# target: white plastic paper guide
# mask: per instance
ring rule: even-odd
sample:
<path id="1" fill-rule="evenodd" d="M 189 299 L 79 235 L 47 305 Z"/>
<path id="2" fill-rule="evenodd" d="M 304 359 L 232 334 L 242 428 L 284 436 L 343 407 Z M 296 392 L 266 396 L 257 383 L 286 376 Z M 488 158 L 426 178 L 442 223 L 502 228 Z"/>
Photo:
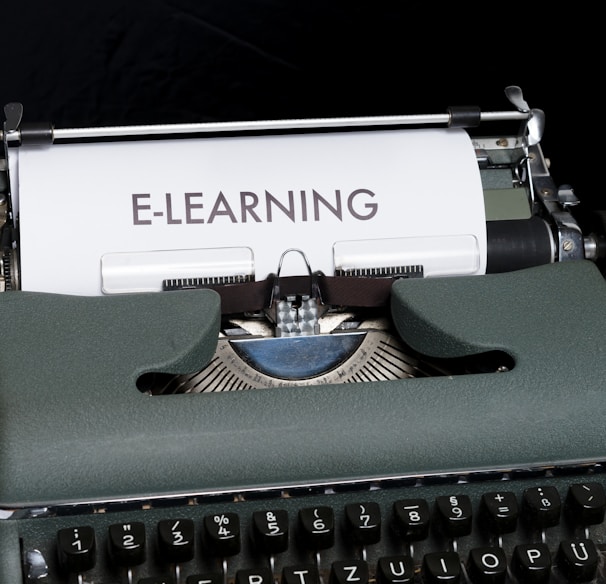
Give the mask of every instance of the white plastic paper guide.
<path id="1" fill-rule="evenodd" d="M 24 290 L 86 295 L 161 290 L 163 280 L 250 275 L 258 281 L 277 271 L 282 253 L 290 248 L 303 251 L 312 270 L 331 275 L 338 269 L 379 268 L 422 265 L 425 277 L 485 273 L 486 258 L 486 229 L 482 185 L 474 150 L 468 135 L 458 128 L 343 132 L 334 133 L 68 144 L 11 149 L 12 164 L 18 168 L 18 210 L 20 221 L 21 284 Z M 285 257 L 280 275 L 307 274 L 300 254 Z"/>

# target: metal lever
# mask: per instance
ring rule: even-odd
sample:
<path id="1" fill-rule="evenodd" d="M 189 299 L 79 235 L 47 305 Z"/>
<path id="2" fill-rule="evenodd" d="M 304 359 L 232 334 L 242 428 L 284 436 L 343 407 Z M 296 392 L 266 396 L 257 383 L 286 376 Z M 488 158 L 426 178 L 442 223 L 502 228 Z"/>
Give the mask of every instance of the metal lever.
<path id="1" fill-rule="evenodd" d="M 15 131 L 18 129 L 22 119 L 23 113 L 23 107 L 21 103 L 11 102 L 4 106 L 5 121 L 4 126 L 4 130 L 7 134 Z"/>
<path id="2" fill-rule="evenodd" d="M 527 142 L 528 146 L 532 146 L 538 144 L 541 140 L 543 136 L 545 123 L 545 115 L 542 109 L 530 108 L 523 96 L 521 88 L 517 86 L 506 86 L 505 93 L 510 102 L 522 113 L 528 113 L 529 117 L 523 125 L 523 133 L 527 135 Z"/>
<path id="3" fill-rule="evenodd" d="M 319 319 L 321 315 L 321 297 L 317 281 L 316 274 L 312 273 L 311 267 L 306 256 L 302 250 L 291 248 L 283 252 L 280 258 L 278 269 L 274 279 L 269 306 L 266 313 L 275 326 L 275 337 L 285 336 L 289 337 L 296 336 L 314 335 L 320 333 Z M 282 295 L 280 288 L 280 275 L 284 258 L 287 254 L 292 252 L 299 253 L 303 258 L 309 275 L 309 290 L 299 292 L 292 294 Z"/>

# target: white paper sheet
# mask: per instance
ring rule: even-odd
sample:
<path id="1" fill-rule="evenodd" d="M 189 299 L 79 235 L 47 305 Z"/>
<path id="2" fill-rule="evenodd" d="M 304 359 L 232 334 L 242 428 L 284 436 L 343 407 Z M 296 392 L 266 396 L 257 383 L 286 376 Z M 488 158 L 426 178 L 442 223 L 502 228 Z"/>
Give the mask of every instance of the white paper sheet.
<path id="1" fill-rule="evenodd" d="M 102 260 L 120 252 L 136 255 L 148 251 L 195 250 L 209 251 L 227 247 L 252 250 L 254 276 L 258 281 L 276 272 L 282 253 L 291 248 L 303 250 L 312 269 L 333 275 L 342 250 L 356 249 L 350 242 L 370 240 L 379 260 L 425 264 L 425 276 L 485 273 L 486 258 L 486 230 L 482 187 L 474 150 L 467 133 L 456 129 L 426 129 L 269 136 L 254 136 L 80 144 L 60 144 L 44 147 L 23 147 L 12 150 L 12 156 L 18 155 L 18 193 L 21 243 L 21 278 L 23 290 L 89 295 L 102 294 Z M 285 257 L 281 275 L 306 274 L 304 262 Z M 154 286 L 140 289 L 161 289 L 161 280 Z M 451 247 L 448 242 L 464 242 Z M 398 257 L 399 241 L 403 252 Z"/>

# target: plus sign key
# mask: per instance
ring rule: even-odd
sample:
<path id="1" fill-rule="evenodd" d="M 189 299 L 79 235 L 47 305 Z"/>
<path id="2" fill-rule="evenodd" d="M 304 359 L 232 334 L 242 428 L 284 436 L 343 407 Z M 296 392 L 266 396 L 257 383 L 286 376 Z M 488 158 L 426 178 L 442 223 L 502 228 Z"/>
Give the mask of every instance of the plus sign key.
<path id="1" fill-rule="evenodd" d="M 507 491 L 494 492 L 484 493 L 481 499 L 480 506 L 480 517 L 483 524 L 492 535 L 500 535 L 512 532 L 516 530 L 519 513 L 518 503 L 514 493 Z"/>

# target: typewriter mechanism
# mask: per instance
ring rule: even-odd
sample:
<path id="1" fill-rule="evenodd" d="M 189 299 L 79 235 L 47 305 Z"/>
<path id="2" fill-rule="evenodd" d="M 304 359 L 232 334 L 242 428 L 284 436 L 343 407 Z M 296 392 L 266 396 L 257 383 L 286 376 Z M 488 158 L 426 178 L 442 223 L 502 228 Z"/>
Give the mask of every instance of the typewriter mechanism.
<path id="1" fill-rule="evenodd" d="M 394 331 L 387 306 L 391 284 L 399 278 L 424 278 L 422 263 L 385 262 L 380 254 L 373 258 L 376 264 L 336 266 L 332 275 L 312 269 L 304 249 L 284 248 L 275 271 L 260 278 L 249 271 L 183 277 L 171 267 L 171 276 L 158 276 L 163 291 L 203 288 L 215 289 L 223 297 L 222 320 L 215 356 L 203 370 L 187 376 L 149 374 L 139 379 L 140 390 L 151 394 L 224 391 L 268 387 L 400 379 L 419 376 L 507 370 L 513 365 L 507 354 L 496 351 L 466 359 L 440 360 L 417 355 Z M 8 104 L 5 109 L 4 149 L 1 217 L 3 253 L 0 281 L 3 291 L 20 290 L 19 243 L 19 217 L 12 209 L 9 189 L 8 150 L 12 145 L 81 142 L 112 136 L 120 139 L 162 136 L 211 134 L 333 131 L 345 128 L 423 127 L 444 124 L 450 127 L 466 127 L 470 132 L 482 183 L 486 220 L 487 252 L 486 273 L 512 271 L 532 266 L 584 258 L 600 264 L 606 249 L 597 211 L 590 222 L 580 222 L 576 212 L 579 201 L 570 185 L 555 186 L 540 147 L 544 123 L 543 111 L 529 108 L 517 86 L 505 90 L 514 111 L 481 113 L 478 108 L 450 108 L 448 114 L 343 120 L 315 120 L 234 124 L 68 130 L 57 130 L 49 126 L 21 124 L 22 109 L 19 104 Z M 513 133 L 487 136 L 477 132 L 482 123 L 514 122 Z M 300 276 L 280 278 L 282 263 L 292 261 L 292 256 L 299 256 Z M 150 207 L 136 206 L 135 213 Z"/>
<path id="2" fill-rule="evenodd" d="M 604 380 L 606 376 L 606 240 L 603 211 L 585 208 L 570 185 L 556 185 L 541 146 L 545 120 L 544 111 L 528 106 L 519 87 L 509 86 L 504 111 L 483 111 L 478 107 L 451 107 L 443 114 L 326 119 L 68 129 L 28 122 L 20 103 L 5 105 L 0 162 L 0 308 L 4 325 L 0 355 L 0 584 L 377 584 L 606 582 L 606 457 Z"/>

